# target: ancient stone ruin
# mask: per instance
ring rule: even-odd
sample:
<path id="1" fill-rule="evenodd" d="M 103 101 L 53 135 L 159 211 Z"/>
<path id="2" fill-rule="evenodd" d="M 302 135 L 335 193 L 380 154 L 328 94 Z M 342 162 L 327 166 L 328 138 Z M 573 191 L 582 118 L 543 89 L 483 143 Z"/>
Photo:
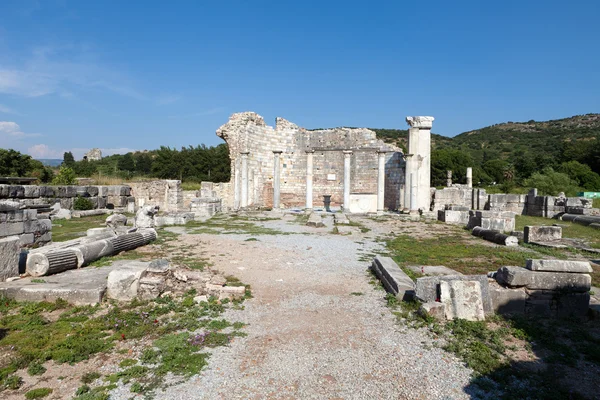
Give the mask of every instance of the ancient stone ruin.
<path id="1" fill-rule="evenodd" d="M 399 148 L 391 146 L 376 138 L 376 133 L 368 129 L 340 128 L 308 131 L 282 118 L 277 118 L 275 127 L 268 126 L 260 115 L 252 112 L 232 114 L 227 123 L 217 129 L 217 135 L 225 140 L 229 147 L 232 177 L 230 182 L 215 189 L 223 202 L 223 207 L 235 210 L 248 207 L 297 208 L 312 209 L 316 206 L 340 208 L 350 212 L 381 212 L 385 209 L 394 210 L 429 210 L 430 196 L 430 133 L 433 117 L 408 117 L 409 129 L 408 154 L 402 154 Z"/>
<path id="2" fill-rule="evenodd" d="M 93 161 L 100 161 L 102 158 L 102 154 L 101 150 L 97 148 L 93 148 L 84 155 L 83 158 L 84 160 Z"/>

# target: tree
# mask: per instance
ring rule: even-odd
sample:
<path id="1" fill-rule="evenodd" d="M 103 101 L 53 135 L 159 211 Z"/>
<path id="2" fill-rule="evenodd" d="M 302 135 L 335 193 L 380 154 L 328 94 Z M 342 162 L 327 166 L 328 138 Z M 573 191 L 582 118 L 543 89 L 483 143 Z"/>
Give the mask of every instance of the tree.
<path id="1" fill-rule="evenodd" d="M 63 155 L 63 164 L 64 166 L 72 168 L 75 163 L 75 160 L 73 155 L 72 152 L 65 152 Z"/>
<path id="2" fill-rule="evenodd" d="M 561 164 L 558 171 L 566 174 L 580 186 L 589 191 L 600 191 L 600 175 L 592 171 L 589 165 L 583 164 L 577 161 L 570 161 Z"/>
<path id="3" fill-rule="evenodd" d="M 531 177 L 525 180 L 525 186 L 532 188 L 537 188 L 541 195 L 556 195 L 560 192 L 564 192 L 568 196 L 575 196 L 580 190 L 577 184 L 577 182 L 569 178 L 567 174 L 554 171 L 550 166 L 541 172 L 536 172 L 531 175 Z"/>
<path id="4" fill-rule="evenodd" d="M 459 182 L 464 182 L 466 178 L 466 171 L 467 167 L 473 167 L 474 162 L 471 156 L 467 153 L 460 150 L 452 149 L 442 149 L 438 150 L 433 150 L 431 157 L 431 181 L 434 186 L 441 186 L 445 185 L 447 177 L 447 170 L 453 170 L 453 180 Z"/>
<path id="5" fill-rule="evenodd" d="M 58 185 L 71 185 L 75 184 L 75 180 L 76 176 L 74 172 L 71 168 L 65 166 L 61 166 L 59 172 L 53 180 L 51 184 Z"/>
<path id="6" fill-rule="evenodd" d="M 118 168 L 123 171 L 133 172 L 135 169 L 135 162 L 134 160 L 131 152 L 129 152 L 120 158 L 117 164 Z"/>

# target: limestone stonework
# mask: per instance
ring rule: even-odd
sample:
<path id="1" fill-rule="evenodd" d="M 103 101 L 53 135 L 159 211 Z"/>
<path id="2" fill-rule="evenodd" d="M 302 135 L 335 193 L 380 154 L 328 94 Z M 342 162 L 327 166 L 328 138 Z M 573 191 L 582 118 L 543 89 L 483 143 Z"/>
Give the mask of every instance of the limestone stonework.
<path id="1" fill-rule="evenodd" d="M 217 194 L 223 199 L 223 207 L 229 209 L 241 207 L 273 207 L 275 160 L 279 159 L 279 199 L 281 207 L 324 207 L 324 195 L 331 196 L 331 206 L 337 207 L 342 206 L 344 199 L 344 159 L 348 156 L 350 164 L 350 191 L 351 195 L 378 195 L 379 157 L 384 158 L 384 189 L 380 186 L 379 191 L 384 193 L 384 208 L 392 210 L 401 207 L 399 194 L 404 182 L 404 161 L 400 149 L 389 145 L 376 138 L 375 132 L 364 128 L 338 128 L 309 131 L 281 118 L 277 118 L 275 127 L 266 125 L 264 118 L 253 112 L 243 112 L 232 115 L 227 123 L 217 129 L 217 135 L 228 143 L 231 161 L 231 183 L 220 186 Z M 306 183 L 309 179 L 312 183 L 312 188 Z"/>

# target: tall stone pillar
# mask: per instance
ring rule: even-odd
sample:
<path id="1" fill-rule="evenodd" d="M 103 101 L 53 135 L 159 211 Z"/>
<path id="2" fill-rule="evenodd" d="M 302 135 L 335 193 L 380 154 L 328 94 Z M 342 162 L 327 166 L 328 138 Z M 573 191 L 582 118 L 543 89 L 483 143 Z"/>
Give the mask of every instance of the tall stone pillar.
<path id="1" fill-rule="evenodd" d="M 241 191 L 240 178 L 241 178 L 240 173 L 240 161 L 239 157 L 235 160 L 234 167 L 234 202 L 233 206 L 234 210 L 238 210 L 240 208 L 241 200 L 241 196 L 240 189 Z"/>
<path id="2" fill-rule="evenodd" d="M 411 174 L 413 170 L 412 158 L 413 154 L 404 154 L 405 165 L 405 169 L 404 190 L 404 198 L 402 204 L 402 210 L 407 213 L 410 209 L 411 195 Z"/>
<path id="3" fill-rule="evenodd" d="M 306 210 L 313 210 L 313 158 L 314 150 L 306 150 L 307 158 L 306 181 Z"/>
<path id="4" fill-rule="evenodd" d="M 410 212 L 411 214 L 418 213 L 419 209 L 418 204 L 418 173 L 416 172 L 412 172 L 410 178 Z"/>
<path id="5" fill-rule="evenodd" d="M 241 208 L 244 208 L 248 206 L 248 192 L 249 188 L 248 169 L 248 156 L 249 152 L 242 152 L 241 155 L 242 158 L 241 165 Z"/>
<path id="6" fill-rule="evenodd" d="M 452 185 L 452 172 L 453 171 L 449 170 L 447 172 L 447 187 L 451 187 Z"/>
<path id="7" fill-rule="evenodd" d="M 431 173 L 431 129 L 434 118 L 429 116 L 416 116 L 412 117 L 408 116 L 406 120 L 409 126 L 408 139 L 408 155 L 411 156 L 410 162 L 407 161 L 407 173 L 406 177 L 409 178 L 409 173 L 414 173 L 415 184 L 416 188 L 416 208 L 425 211 L 429 210 L 431 201 L 430 197 Z"/>
<path id="8" fill-rule="evenodd" d="M 472 168 L 470 167 L 468 167 L 466 173 L 466 179 L 467 187 L 472 188 Z"/>
<path id="9" fill-rule="evenodd" d="M 381 149 L 378 153 L 378 173 L 377 196 L 377 213 L 381 215 L 384 211 L 385 187 L 385 167 L 386 151 Z"/>
<path id="10" fill-rule="evenodd" d="M 273 198 L 273 209 L 280 209 L 280 158 L 282 151 L 273 151 L 274 157 L 274 164 L 273 187 L 274 191 Z"/>
<path id="11" fill-rule="evenodd" d="M 351 160 L 352 150 L 343 150 L 344 158 L 344 178 L 343 205 L 344 211 L 349 211 L 350 195 L 351 171 Z"/>

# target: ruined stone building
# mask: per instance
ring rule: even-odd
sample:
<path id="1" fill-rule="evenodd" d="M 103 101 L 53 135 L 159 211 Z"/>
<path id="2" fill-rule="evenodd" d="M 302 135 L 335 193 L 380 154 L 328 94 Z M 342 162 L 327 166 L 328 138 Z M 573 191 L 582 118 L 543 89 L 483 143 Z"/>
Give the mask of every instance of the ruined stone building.
<path id="1" fill-rule="evenodd" d="M 282 118 L 277 118 L 275 127 L 268 126 L 260 115 L 253 112 L 243 112 L 232 115 L 227 123 L 217 129 L 217 135 L 225 140 L 229 146 L 232 176 L 230 182 L 219 186 L 217 192 L 225 208 L 235 209 L 247 207 L 292 207 L 309 208 L 326 206 L 328 200 L 333 207 L 343 206 L 351 212 L 370 212 L 405 208 L 429 210 L 430 198 L 430 131 L 433 117 L 408 117 L 407 121 L 411 127 L 409 135 L 409 154 L 403 155 L 400 149 L 377 139 L 375 132 L 368 129 L 337 128 L 311 131 L 300 127 Z M 414 186 L 412 204 L 409 186 L 404 182 L 410 182 L 411 178 Z"/>
<path id="2" fill-rule="evenodd" d="M 100 161 L 102 158 L 102 154 L 101 150 L 97 148 L 93 148 L 84 155 L 83 158 L 84 160 L 93 161 Z"/>

